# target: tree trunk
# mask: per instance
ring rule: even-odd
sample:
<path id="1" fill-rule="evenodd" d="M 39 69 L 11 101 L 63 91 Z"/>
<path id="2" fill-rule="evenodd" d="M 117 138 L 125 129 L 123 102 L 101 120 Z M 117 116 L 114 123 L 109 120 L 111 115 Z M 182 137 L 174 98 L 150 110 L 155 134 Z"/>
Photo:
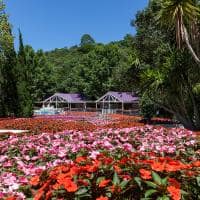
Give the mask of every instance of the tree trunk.
<path id="1" fill-rule="evenodd" d="M 180 114 L 176 112 L 175 115 L 175 116 L 177 119 L 179 121 L 183 124 L 184 128 L 188 129 L 193 131 L 196 130 L 196 129 L 191 121 L 186 120 L 186 118 L 181 115 Z"/>
<path id="2" fill-rule="evenodd" d="M 196 129 L 200 130 L 200 114 L 198 104 L 196 101 L 196 99 L 192 91 L 192 87 L 186 75 L 184 73 L 183 76 L 183 81 L 184 81 L 186 88 L 187 86 L 188 93 L 191 99 L 191 101 L 193 105 L 193 119 L 192 119 Z"/>

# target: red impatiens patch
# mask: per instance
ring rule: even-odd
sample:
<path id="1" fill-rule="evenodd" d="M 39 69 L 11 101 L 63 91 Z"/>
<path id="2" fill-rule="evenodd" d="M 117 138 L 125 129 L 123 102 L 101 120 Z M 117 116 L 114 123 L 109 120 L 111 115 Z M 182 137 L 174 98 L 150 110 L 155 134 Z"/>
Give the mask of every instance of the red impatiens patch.
<path id="1" fill-rule="evenodd" d="M 40 181 L 40 177 L 39 176 L 35 176 L 31 178 L 29 182 L 31 186 L 32 185 L 33 186 L 37 186 L 38 185 Z"/>
<path id="2" fill-rule="evenodd" d="M 111 181 L 112 180 L 107 179 L 109 180 L 104 179 L 106 180 L 101 180 L 99 184 L 100 189 L 102 186 L 102 188 L 107 186 Z"/>
<path id="3" fill-rule="evenodd" d="M 40 179 L 40 187 L 35 195 L 35 199 L 42 200 L 42 198 L 49 199 L 53 198 L 53 194 L 64 189 L 65 191 L 59 198 L 66 196 L 83 194 L 81 193 L 84 192 L 88 195 L 97 199 L 101 199 L 104 198 L 109 199 L 106 192 L 110 192 L 109 196 L 113 196 L 123 194 L 123 190 L 131 193 L 135 193 L 139 192 L 138 184 L 141 186 L 145 187 L 146 180 L 151 181 L 153 185 L 162 184 L 161 178 L 157 178 L 160 177 L 165 176 L 166 167 L 170 162 L 173 166 L 173 170 L 169 170 L 169 175 L 174 176 L 182 170 L 186 171 L 194 168 L 193 164 L 185 164 L 167 157 L 154 157 L 149 160 L 143 158 L 148 155 L 143 154 L 131 155 L 122 158 L 130 161 L 126 165 L 117 159 L 111 159 L 113 162 L 103 162 L 106 160 L 110 160 L 109 156 L 102 154 L 99 155 L 95 160 L 88 157 L 83 157 L 81 156 L 77 157 L 73 163 L 64 165 L 60 165 L 46 172 L 48 175 L 45 180 L 42 172 Z M 158 185 L 157 189 L 157 193 L 162 193 L 171 197 L 172 200 L 180 200 L 181 196 L 180 190 L 181 188 L 181 183 L 177 179 L 168 177 L 162 185 Z M 159 168 L 159 164 L 163 165 L 162 170 L 159 169 L 160 176 L 157 173 L 157 177 L 155 181 L 155 170 L 152 170 L 152 163 L 155 164 L 155 161 Z M 30 183 L 38 183 L 38 177 L 36 176 L 31 179 Z M 98 197 L 96 197 L 99 191 L 102 194 Z M 141 168 L 145 166 L 145 169 Z M 118 175 L 116 171 L 118 171 Z"/>
<path id="4" fill-rule="evenodd" d="M 168 185 L 167 190 L 170 194 L 172 198 L 172 200 L 180 200 L 181 198 L 181 193 L 180 188 L 176 188 L 175 186 L 169 186 Z"/>
<path id="5" fill-rule="evenodd" d="M 0 121 L 0 129 L 11 129 L 28 130 L 32 133 L 39 133 L 43 132 L 54 133 L 63 131 L 68 130 L 72 130 L 83 131 L 87 130 L 90 131 L 94 131 L 97 127 L 93 124 L 89 122 L 83 121 L 68 121 L 56 119 L 40 118 L 28 118 L 26 119 L 18 119 L 6 120 Z"/>
<path id="6" fill-rule="evenodd" d="M 151 173 L 151 171 L 143 169 L 140 169 L 139 171 L 142 179 L 147 180 L 148 180 L 152 178 Z"/>
<path id="7" fill-rule="evenodd" d="M 108 200 L 108 197 L 105 197 L 101 195 L 100 197 L 96 198 L 96 200 Z"/>

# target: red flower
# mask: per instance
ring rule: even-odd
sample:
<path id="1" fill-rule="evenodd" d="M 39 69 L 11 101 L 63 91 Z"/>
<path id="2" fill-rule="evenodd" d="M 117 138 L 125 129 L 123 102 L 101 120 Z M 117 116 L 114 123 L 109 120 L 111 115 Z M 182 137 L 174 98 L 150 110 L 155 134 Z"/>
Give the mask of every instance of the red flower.
<path id="1" fill-rule="evenodd" d="M 170 194 L 173 200 L 180 200 L 181 198 L 181 194 L 180 189 L 175 187 L 176 186 L 169 186 L 168 185 L 167 190 Z"/>
<path id="2" fill-rule="evenodd" d="M 78 186 L 70 179 L 65 179 L 65 181 L 63 185 L 64 185 L 65 189 L 69 192 L 76 192 L 78 190 Z"/>
<path id="3" fill-rule="evenodd" d="M 80 156 L 76 158 L 76 162 L 78 163 L 85 162 L 86 161 L 86 157 Z"/>
<path id="4" fill-rule="evenodd" d="M 120 175 L 120 177 L 124 180 L 131 180 L 132 179 L 130 175 L 124 174 L 125 175 Z"/>
<path id="5" fill-rule="evenodd" d="M 39 184 L 40 178 L 39 176 L 35 176 L 31 178 L 29 182 L 32 186 L 37 186 Z"/>
<path id="6" fill-rule="evenodd" d="M 65 175 L 72 177 L 73 177 L 73 176 L 78 174 L 79 170 L 79 168 L 75 166 L 73 167 L 71 167 L 70 171 Z"/>
<path id="7" fill-rule="evenodd" d="M 57 179 L 58 183 L 62 184 L 64 181 L 66 177 L 67 179 L 67 174 L 63 173 L 62 173 L 58 175 L 57 174 Z"/>
<path id="8" fill-rule="evenodd" d="M 86 165 L 85 168 L 87 171 L 88 172 L 92 173 L 97 171 L 100 165 L 100 162 L 96 161 L 92 164 L 94 165 Z"/>
<path id="9" fill-rule="evenodd" d="M 130 160 L 127 158 L 123 158 L 118 162 L 122 165 L 128 164 L 126 163 Z"/>
<path id="10" fill-rule="evenodd" d="M 17 198 L 13 196 L 9 197 L 4 200 L 16 200 Z"/>
<path id="11" fill-rule="evenodd" d="M 34 197 L 34 200 L 41 200 L 42 196 L 44 195 L 44 191 L 41 190 L 40 189 Z"/>
<path id="12" fill-rule="evenodd" d="M 52 191 L 50 190 L 46 193 L 46 197 L 45 200 L 47 200 L 51 199 L 52 193 Z"/>
<path id="13" fill-rule="evenodd" d="M 148 180 L 152 178 L 151 176 L 151 172 L 147 170 L 143 169 L 140 169 L 139 171 L 142 178 L 143 179 Z"/>
<path id="14" fill-rule="evenodd" d="M 55 184 L 51 187 L 55 190 L 58 190 L 62 185 L 58 183 Z"/>
<path id="15" fill-rule="evenodd" d="M 119 166 L 115 165 L 113 167 L 115 171 L 119 174 L 120 174 L 122 170 L 121 169 Z"/>
<path id="16" fill-rule="evenodd" d="M 195 176 L 195 172 L 193 171 L 185 171 L 185 175 L 189 176 L 192 177 L 190 176 Z"/>
<path id="17" fill-rule="evenodd" d="M 90 184 L 85 180 L 79 179 L 77 182 L 82 185 L 87 186 Z"/>
<path id="18" fill-rule="evenodd" d="M 110 188 L 110 190 L 112 193 L 117 192 L 115 193 L 120 193 L 121 192 L 121 188 L 120 187 L 116 185 L 112 185 Z"/>
<path id="19" fill-rule="evenodd" d="M 164 171 L 165 167 L 164 163 L 156 162 L 152 163 L 151 166 L 152 170 L 157 171 Z"/>
<path id="20" fill-rule="evenodd" d="M 200 161 L 196 161 L 191 164 L 195 167 L 200 167 Z"/>
<path id="21" fill-rule="evenodd" d="M 111 180 L 107 179 L 109 180 L 103 179 L 105 180 L 100 181 L 99 185 L 100 189 L 102 187 L 106 187 Z"/>
<path id="22" fill-rule="evenodd" d="M 100 197 L 96 198 L 96 200 L 108 200 L 108 197 L 105 197 L 101 195 Z"/>
<path id="23" fill-rule="evenodd" d="M 171 186 L 175 186 L 176 188 L 180 188 L 182 186 L 180 184 L 176 179 L 172 178 L 168 178 L 168 181 Z"/>

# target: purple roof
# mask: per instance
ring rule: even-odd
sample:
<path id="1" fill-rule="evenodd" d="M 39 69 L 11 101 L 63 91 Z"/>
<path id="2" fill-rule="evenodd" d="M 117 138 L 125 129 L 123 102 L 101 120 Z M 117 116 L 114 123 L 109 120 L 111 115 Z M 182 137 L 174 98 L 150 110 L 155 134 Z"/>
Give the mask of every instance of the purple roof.
<path id="1" fill-rule="evenodd" d="M 64 99 L 69 102 L 74 103 L 84 103 L 85 99 L 85 98 L 82 94 L 76 93 L 56 93 L 52 96 L 58 96 Z"/>
<path id="2" fill-rule="evenodd" d="M 109 91 L 111 92 L 107 92 L 104 96 L 99 99 L 101 99 L 106 96 L 110 95 L 116 98 L 121 102 L 128 103 L 137 102 L 139 99 L 140 98 L 133 93 L 131 92 L 117 92 Z"/>

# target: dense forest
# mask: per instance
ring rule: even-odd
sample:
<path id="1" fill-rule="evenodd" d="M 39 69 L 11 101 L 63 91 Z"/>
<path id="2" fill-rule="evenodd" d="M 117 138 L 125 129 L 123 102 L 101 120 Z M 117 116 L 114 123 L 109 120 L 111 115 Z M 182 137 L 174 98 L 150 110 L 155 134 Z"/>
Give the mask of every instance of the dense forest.
<path id="1" fill-rule="evenodd" d="M 130 35 L 125 36 L 124 40 L 117 42 L 112 42 L 108 44 L 102 44 L 96 43 L 94 39 L 89 35 L 85 33 L 80 40 L 80 44 L 76 46 L 70 48 L 56 49 L 53 51 L 45 53 L 48 63 L 51 67 L 53 71 L 53 75 L 55 83 L 53 90 L 55 91 L 70 92 L 79 92 L 83 93 L 90 99 L 97 99 L 108 91 L 134 91 L 138 89 L 138 73 L 139 61 L 134 48 L 134 38 Z"/>
<path id="2" fill-rule="evenodd" d="M 156 107 L 163 109 L 172 115 L 187 128 L 192 129 L 200 129 L 200 21 L 200 0 L 152 0 L 144 10 L 138 12 L 130 24 L 137 31 L 135 35 L 127 35 L 120 41 L 111 42 L 108 44 L 102 44 L 95 41 L 95 38 L 86 33 L 80 39 L 80 44 L 70 47 L 66 47 L 46 52 L 41 50 L 35 51 L 31 46 L 23 44 L 22 34 L 19 29 L 19 50 L 14 50 L 14 40 L 8 18 L 4 11 L 5 5 L 0 1 L 0 66 L 1 71 L 0 78 L 0 110 L 1 116 L 8 116 L 12 115 L 21 116 L 32 116 L 33 104 L 56 92 L 79 92 L 84 94 L 90 99 L 96 99 L 106 92 L 111 90 L 116 91 L 136 91 L 141 98 L 141 109 L 143 114 L 149 117 L 153 115 Z"/>

